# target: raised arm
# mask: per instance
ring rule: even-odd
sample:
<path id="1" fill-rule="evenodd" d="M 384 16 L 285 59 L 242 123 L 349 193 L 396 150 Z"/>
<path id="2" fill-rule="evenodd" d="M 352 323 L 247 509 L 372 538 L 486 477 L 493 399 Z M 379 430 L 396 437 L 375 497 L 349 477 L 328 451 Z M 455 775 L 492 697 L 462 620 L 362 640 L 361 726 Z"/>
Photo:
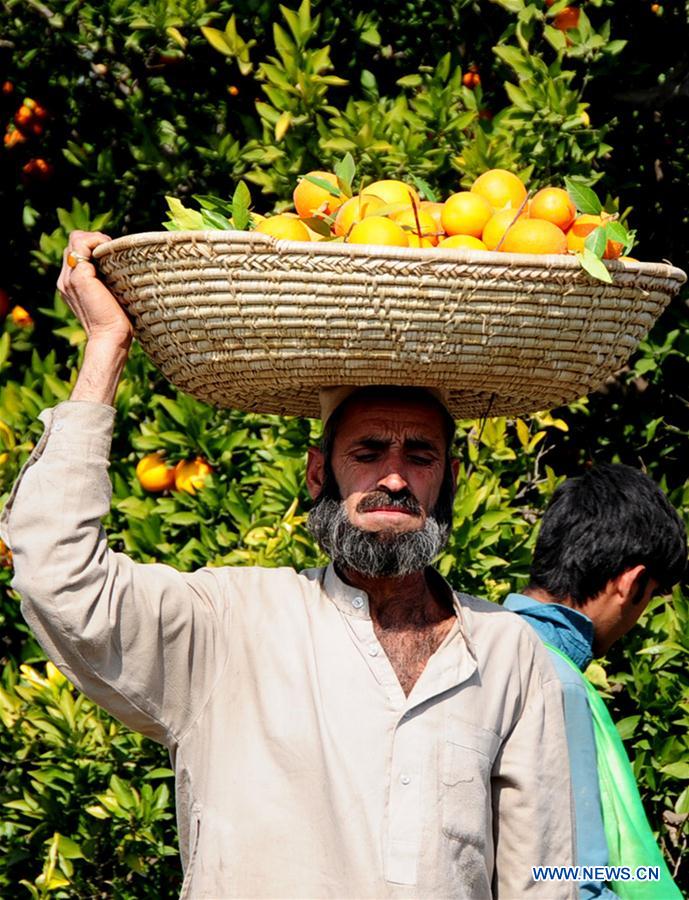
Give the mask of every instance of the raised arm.
<path id="1" fill-rule="evenodd" d="M 0 532 L 13 552 L 15 573 L 13 585 L 22 597 L 22 611 L 49 657 L 88 695 L 130 726 L 169 745 L 175 743 L 207 701 L 226 659 L 229 614 L 227 580 L 222 570 L 206 569 L 184 574 L 168 566 L 139 564 L 110 549 L 100 520 L 109 512 L 111 496 L 108 462 L 115 411 L 111 405 L 132 337 L 131 324 L 109 291 L 98 281 L 93 264 L 77 258 L 74 268 L 66 262 L 69 253 L 89 258 L 92 248 L 109 238 L 102 234 L 72 233 L 58 287 L 82 322 L 88 338 L 84 363 L 72 399 L 40 414 L 46 430 L 19 476 L 1 517 Z"/>

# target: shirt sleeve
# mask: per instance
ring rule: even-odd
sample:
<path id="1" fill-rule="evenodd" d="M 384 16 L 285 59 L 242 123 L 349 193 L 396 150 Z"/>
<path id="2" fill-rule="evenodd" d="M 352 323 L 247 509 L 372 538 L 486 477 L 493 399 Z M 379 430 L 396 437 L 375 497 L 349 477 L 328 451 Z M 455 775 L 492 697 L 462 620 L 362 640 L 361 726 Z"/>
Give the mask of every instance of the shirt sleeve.
<path id="1" fill-rule="evenodd" d="M 564 664 L 554 657 L 553 663 L 561 678 L 562 686 L 573 798 L 575 811 L 577 862 L 578 866 L 604 866 L 608 864 L 608 850 L 603 821 L 596 760 L 596 748 L 592 720 L 585 689 L 581 684 L 572 682 L 570 669 L 563 671 Z M 601 882 L 592 880 L 578 883 L 580 900 L 612 900 L 617 896 Z"/>
<path id="2" fill-rule="evenodd" d="M 3 512 L 1 526 L 3 538 L 12 551 L 15 570 L 13 585 L 22 598 L 22 613 L 49 657 L 82 691 L 130 727 L 168 745 L 176 743 L 202 709 L 222 671 L 227 652 L 227 637 L 230 612 L 222 569 L 182 573 L 166 565 L 136 563 L 109 548 L 100 520 L 110 509 L 111 487 L 107 472 L 115 410 L 97 403 L 68 401 L 40 415 L 46 430 L 20 475 Z"/>
<path id="3" fill-rule="evenodd" d="M 531 675 L 527 677 L 521 713 L 503 744 L 493 767 L 493 810 L 495 853 L 494 897 L 498 900 L 512 900 L 517 897 L 547 900 L 575 900 L 577 893 L 575 882 L 546 880 L 537 874 L 538 867 L 570 866 L 574 865 L 574 843 L 573 812 L 568 771 L 561 688 L 542 647 L 534 646 L 531 657 L 536 657 Z M 539 669 L 551 678 L 539 677 Z"/>

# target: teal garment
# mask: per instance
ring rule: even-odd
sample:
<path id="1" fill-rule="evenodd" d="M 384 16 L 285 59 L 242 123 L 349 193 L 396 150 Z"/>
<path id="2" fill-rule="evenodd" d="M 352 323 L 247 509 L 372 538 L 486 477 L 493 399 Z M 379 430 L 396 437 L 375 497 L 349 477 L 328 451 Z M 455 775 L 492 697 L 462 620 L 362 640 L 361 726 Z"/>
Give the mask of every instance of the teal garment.
<path id="1" fill-rule="evenodd" d="M 640 867 L 656 867 L 660 876 L 658 881 L 617 881 L 613 885 L 618 895 L 623 900 L 682 900 L 682 895 L 675 884 L 646 817 L 634 774 L 621 738 L 603 701 L 593 685 L 588 682 L 565 655 L 553 647 L 549 647 L 584 682 L 593 718 L 598 758 L 598 770 L 604 821 L 610 856 L 611 865 L 636 870 Z"/>
<path id="2" fill-rule="evenodd" d="M 575 810 L 577 865 L 602 866 L 609 864 L 608 845 L 605 832 L 598 776 L 595 735 L 588 697 L 581 675 L 555 653 L 550 652 L 551 660 L 562 685 L 573 798 Z M 520 594 L 513 593 L 508 596 L 504 604 L 505 608 L 518 614 L 532 626 L 544 643 L 552 645 L 573 660 L 580 669 L 586 668 L 592 657 L 593 625 L 589 619 L 577 611 L 559 604 L 542 603 Z M 579 900 L 613 900 L 617 896 L 600 881 L 579 882 Z"/>

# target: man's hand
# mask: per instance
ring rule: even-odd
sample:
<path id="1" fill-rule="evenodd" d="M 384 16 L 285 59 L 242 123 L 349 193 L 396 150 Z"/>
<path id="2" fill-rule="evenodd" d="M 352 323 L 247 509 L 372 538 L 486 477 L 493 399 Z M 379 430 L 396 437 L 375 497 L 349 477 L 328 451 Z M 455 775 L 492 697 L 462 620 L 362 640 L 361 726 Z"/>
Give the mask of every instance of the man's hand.
<path id="1" fill-rule="evenodd" d="M 79 320 L 86 333 L 87 343 L 83 365 L 70 399 L 104 403 L 112 405 L 119 377 L 124 366 L 133 335 L 131 323 L 113 295 L 98 278 L 95 265 L 89 261 L 94 247 L 112 239 L 99 232 L 73 231 L 70 236 L 57 286 L 59 291 Z"/>
<path id="2" fill-rule="evenodd" d="M 74 231 L 70 234 L 68 247 L 65 251 L 63 265 L 57 284 L 58 289 L 83 326 L 89 341 L 110 341 L 115 345 L 121 347 L 130 345 L 133 333 L 130 322 L 116 299 L 98 278 L 95 265 L 79 257 L 90 258 L 95 247 L 112 239 L 101 232 Z M 69 264 L 70 258 L 77 263 L 72 268 Z"/>

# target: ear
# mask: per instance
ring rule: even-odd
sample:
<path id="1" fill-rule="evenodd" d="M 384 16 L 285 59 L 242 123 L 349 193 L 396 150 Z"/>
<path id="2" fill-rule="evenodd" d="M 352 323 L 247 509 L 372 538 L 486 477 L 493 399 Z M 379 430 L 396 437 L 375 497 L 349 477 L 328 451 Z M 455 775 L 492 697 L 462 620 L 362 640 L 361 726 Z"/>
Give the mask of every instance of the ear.
<path id="1" fill-rule="evenodd" d="M 457 482 L 460 464 L 460 460 L 456 458 L 452 458 L 450 461 L 450 465 L 452 474 L 452 492 L 454 498 L 457 488 Z"/>
<path id="2" fill-rule="evenodd" d="M 306 484 L 311 498 L 315 500 L 319 496 L 324 484 L 325 478 L 325 459 L 321 449 L 311 446 L 308 450 L 308 455 L 306 471 Z"/>
<path id="3" fill-rule="evenodd" d="M 638 602 L 645 591 L 648 583 L 648 573 L 647 568 L 643 565 L 638 565 L 626 570 L 612 580 L 616 592 L 619 598 L 620 605 L 633 605 Z"/>

